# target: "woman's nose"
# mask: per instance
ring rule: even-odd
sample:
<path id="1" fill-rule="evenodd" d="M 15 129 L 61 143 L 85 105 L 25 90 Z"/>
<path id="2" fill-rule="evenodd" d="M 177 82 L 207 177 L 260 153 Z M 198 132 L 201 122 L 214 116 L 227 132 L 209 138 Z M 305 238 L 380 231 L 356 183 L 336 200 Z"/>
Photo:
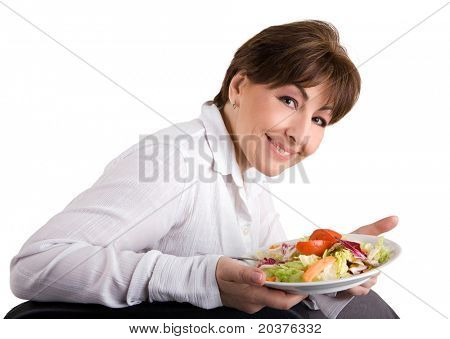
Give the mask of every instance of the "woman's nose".
<path id="1" fill-rule="evenodd" d="M 286 130 L 286 134 L 288 137 L 291 147 L 295 147 L 297 151 L 298 150 L 303 149 L 309 141 L 311 134 L 311 129 L 312 125 L 311 121 L 306 113 L 295 116 L 297 117 L 290 122 L 290 126 Z"/>

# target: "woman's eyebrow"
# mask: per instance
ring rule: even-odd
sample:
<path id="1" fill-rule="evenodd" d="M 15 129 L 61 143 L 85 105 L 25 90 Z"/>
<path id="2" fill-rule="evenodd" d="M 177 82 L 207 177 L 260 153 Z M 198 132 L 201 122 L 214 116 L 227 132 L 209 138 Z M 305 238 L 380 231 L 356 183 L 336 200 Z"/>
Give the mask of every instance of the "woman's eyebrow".
<path id="1" fill-rule="evenodd" d="M 309 99 L 309 97 L 306 92 L 304 88 L 298 84 L 297 83 L 293 83 L 293 84 L 300 92 L 303 97 L 304 101 L 310 100 Z M 334 109 L 330 106 L 326 106 L 326 105 L 322 107 L 317 111 L 331 110 Z M 327 113 L 331 115 L 331 112 L 329 112 Z"/>
<path id="2" fill-rule="evenodd" d="M 322 108 L 318 109 L 318 111 L 322 111 L 329 110 L 329 112 L 326 112 L 330 115 L 332 115 L 332 110 L 333 108 L 329 106 L 323 106 Z"/>
<path id="3" fill-rule="evenodd" d="M 310 100 L 309 99 L 309 98 L 306 92 L 303 87 L 296 83 L 292 84 L 299 90 L 303 97 L 304 101 Z"/>

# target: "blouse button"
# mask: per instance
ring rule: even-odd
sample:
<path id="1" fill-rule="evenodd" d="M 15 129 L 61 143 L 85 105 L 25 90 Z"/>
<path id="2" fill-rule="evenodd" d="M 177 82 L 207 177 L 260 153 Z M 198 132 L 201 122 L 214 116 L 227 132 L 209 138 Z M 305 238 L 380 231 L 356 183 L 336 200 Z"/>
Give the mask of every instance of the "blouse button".
<path id="1" fill-rule="evenodd" d="M 249 225 L 245 225 L 242 230 L 244 235 L 248 235 L 250 233 L 250 229 Z"/>

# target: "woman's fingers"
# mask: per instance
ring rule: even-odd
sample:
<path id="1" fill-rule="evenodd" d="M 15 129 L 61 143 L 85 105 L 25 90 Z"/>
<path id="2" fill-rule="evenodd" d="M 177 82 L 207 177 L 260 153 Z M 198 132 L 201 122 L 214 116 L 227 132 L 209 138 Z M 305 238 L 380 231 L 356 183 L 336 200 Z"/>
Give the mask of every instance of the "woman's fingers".
<path id="1" fill-rule="evenodd" d="M 216 270 L 216 278 L 224 305 L 229 306 L 243 310 L 248 313 L 256 312 L 258 308 L 266 306 L 278 309 L 289 309 L 307 297 L 309 295 L 300 295 L 287 293 L 281 290 L 272 289 L 264 286 L 265 275 L 262 270 L 254 267 L 243 265 L 238 261 L 224 256 L 219 259 Z M 261 279 L 257 282 L 253 280 L 254 273 L 262 273 Z"/>
<path id="2" fill-rule="evenodd" d="M 361 285 L 359 286 L 353 287 L 347 290 L 346 291 L 350 294 L 354 296 L 357 296 L 366 295 L 369 293 L 370 289 L 362 286 Z"/>
<path id="3" fill-rule="evenodd" d="M 376 284 L 377 280 L 377 276 L 370 278 L 368 281 L 360 285 L 361 286 L 369 289 L 374 285 Z"/>
<path id="4" fill-rule="evenodd" d="M 379 235 L 386 232 L 391 230 L 397 226 L 399 220 L 397 216 L 388 216 L 373 223 L 368 225 L 362 226 L 350 233 L 360 234 L 375 235 Z"/>
<path id="5" fill-rule="evenodd" d="M 309 295 L 290 294 L 280 290 L 269 288 L 265 286 L 254 286 L 246 284 L 239 284 L 234 282 L 224 281 L 222 284 L 229 294 L 234 296 L 234 299 L 238 299 L 242 302 L 247 304 L 268 306 L 269 307 L 279 309 L 289 309 L 300 302 Z"/>
<path id="6" fill-rule="evenodd" d="M 347 292 L 355 296 L 363 295 L 367 295 L 370 291 L 371 287 L 376 284 L 377 280 L 377 276 L 381 273 L 378 273 L 377 275 L 370 278 L 369 280 L 362 284 L 358 286 L 348 289 Z"/>
<path id="7" fill-rule="evenodd" d="M 232 281 L 238 283 L 242 283 L 256 285 L 263 285 L 265 278 L 265 272 L 258 268 L 245 265 L 241 263 L 237 260 L 224 256 L 219 259 L 217 264 L 216 271 L 216 279 L 228 281 Z"/>
<path id="8" fill-rule="evenodd" d="M 250 292 L 252 295 L 255 304 L 261 303 L 268 306 L 273 308 L 286 310 L 289 309 L 300 302 L 308 296 L 307 294 L 293 294 L 287 293 L 281 290 L 272 289 L 265 286 L 259 287 L 252 287 Z"/>

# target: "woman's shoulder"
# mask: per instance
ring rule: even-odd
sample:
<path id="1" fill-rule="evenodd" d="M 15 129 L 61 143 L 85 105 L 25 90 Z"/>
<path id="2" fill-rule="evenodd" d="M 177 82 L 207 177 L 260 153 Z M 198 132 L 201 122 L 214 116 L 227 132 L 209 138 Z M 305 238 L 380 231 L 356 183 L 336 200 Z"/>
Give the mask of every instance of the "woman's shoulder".
<path id="1" fill-rule="evenodd" d="M 130 160 L 137 157 L 141 159 L 146 159 L 151 157 L 166 161 L 168 161 L 176 155 L 180 156 L 187 162 L 197 164 L 210 165 L 212 160 L 205 136 L 205 127 L 200 119 L 196 118 L 191 120 L 177 123 L 161 129 L 153 133 L 139 136 L 139 141 L 131 145 L 108 163 L 106 168 L 111 167 L 119 161 L 126 159 Z"/>
<path id="2" fill-rule="evenodd" d="M 174 145 L 180 147 L 185 146 L 183 147 L 189 146 L 192 142 L 200 139 L 204 137 L 205 133 L 205 128 L 201 120 L 197 118 L 190 120 L 181 122 L 173 124 L 165 128 L 159 130 L 152 134 L 147 135 L 145 138 L 158 143 L 169 144 Z"/>

